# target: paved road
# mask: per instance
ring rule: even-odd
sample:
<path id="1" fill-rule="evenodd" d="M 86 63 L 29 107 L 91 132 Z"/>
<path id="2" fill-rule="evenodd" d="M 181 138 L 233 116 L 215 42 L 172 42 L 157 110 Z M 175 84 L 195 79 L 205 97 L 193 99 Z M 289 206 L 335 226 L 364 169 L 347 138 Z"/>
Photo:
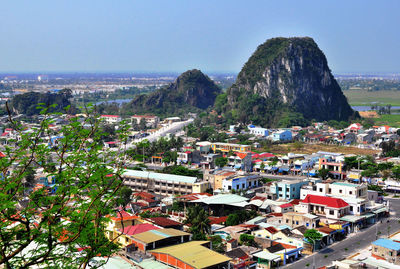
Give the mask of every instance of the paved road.
<path id="1" fill-rule="evenodd" d="M 389 223 L 383 218 L 383 224 L 379 223 L 371 226 L 355 234 L 351 234 L 345 239 L 333 244 L 313 255 L 301 259 L 282 268 L 313 268 L 313 261 L 315 258 L 315 269 L 330 264 L 335 260 L 341 259 L 349 256 L 361 250 L 369 247 L 372 242 L 376 240 L 376 231 L 381 232 L 380 237 L 387 237 L 388 230 L 387 227 L 390 226 L 390 235 L 400 230 L 399 216 L 400 218 L 400 200 L 396 199 L 386 199 L 390 201 L 390 206 L 391 214 Z M 305 265 L 309 264 L 308 267 Z"/>
<path id="2" fill-rule="evenodd" d="M 160 137 L 165 136 L 170 133 L 170 134 L 174 134 L 181 130 L 186 126 L 194 121 L 194 119 L 190 119 L 186 121 L 184 121 L 171 123 L 170 125 L 163 127 L 155 132 L 146 137 L 134 140 L 134 143 L 136 143 L 146 139 L 147 140 L 151 142 L 155 141 L 156 140 Z"/>
<path id="3" fill-rule="evenodd" d="M 296 180 L 305 179 L 308 177 L 304 176 L 300 176 L 282 175 L 276 175 L 264 173 L 254 172 L 251 174 L 258 174 L 263 177 L 267 178 L 276 179 L 292 180 Z"/>

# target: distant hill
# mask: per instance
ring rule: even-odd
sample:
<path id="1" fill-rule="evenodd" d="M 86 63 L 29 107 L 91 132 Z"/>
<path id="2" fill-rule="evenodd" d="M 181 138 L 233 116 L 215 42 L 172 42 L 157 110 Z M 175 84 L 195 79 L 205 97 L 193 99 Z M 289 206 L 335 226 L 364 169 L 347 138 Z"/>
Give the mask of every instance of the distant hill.
<path id="1" fill-rule="evenodd" d="M 55 104 L 57 106 L 49 109 L 49 112 L 65 112 L 64 108 L 71 105 L 70 100 L 72 97 L 72 91 L 69 89 L 64 89 L 56 93 L 48 92 L 29 92 L 17 95 L 13 97 L 10 103 L 10 106 L 13 111 L 20 114 L 24 114 L 28 116 L 35 115 L 39 114 L 41 110 L 37 108 L 39 104 L 44 104 L 43 107 L 48 107 Z"/>
<path id="2" fill-rule="evenodd" d="M 312 38 L 307 37 L 301 38 L 296 37 L 292 38 L 273 38 L 260 45 L 245 64 L 239 74 L 235 83 L 228 89 L 227 93 L 217 98 L 216 105 L 217 111 L 224 114 L 226 118 L 232 122 L 253 123 L 271 127 L 276 126 L 305 125 L 310 120 L 314 119 L 319 121 L 330 120 L 347 120 L 358 115 L 350 107 L 337 82 L 331 73 L 325 55 L 319 48 Z"/>
<path id="3" fill-rule="evenodd" d="M 163 116 L 183 115 L 189 112 L 198 112 L 214 105 L 215 99 L 221 92 L 221 90 L 209 77 L 205 75 L 199 70 L 193 69 L 183 73 L 172 83 L 164 87 L 149 94 L 143 94 L 136 97 L 130 102 L 124 105 L 124 110 L 137 114 L 150 113 Z"/>

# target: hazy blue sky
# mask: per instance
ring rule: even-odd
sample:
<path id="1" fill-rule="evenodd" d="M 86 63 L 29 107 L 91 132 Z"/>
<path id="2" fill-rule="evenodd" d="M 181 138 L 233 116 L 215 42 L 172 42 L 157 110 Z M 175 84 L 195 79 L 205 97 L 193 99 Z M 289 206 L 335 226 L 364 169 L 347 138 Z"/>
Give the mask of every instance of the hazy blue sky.
<path id="1" fill-rule="evenodd" d="M 279 36 L 312 36 L 327 56 L 330 67 L 335 73 L 350 72 L 400 72 L 400 1 L 369 1 L 365 0 L 355 1 L 308 1 L 300 0 L 288 1 L 248 0 L 244 1 L 226 0 L 161 0 L 157 1 L 147 0 L 13 0 L 1 1 L 0 16 L 0 71 L 176 71 L 180 72 L 194 67 L 207 72 L 220 71 L 238 71 L 258 45 L 269 38 Z"/>

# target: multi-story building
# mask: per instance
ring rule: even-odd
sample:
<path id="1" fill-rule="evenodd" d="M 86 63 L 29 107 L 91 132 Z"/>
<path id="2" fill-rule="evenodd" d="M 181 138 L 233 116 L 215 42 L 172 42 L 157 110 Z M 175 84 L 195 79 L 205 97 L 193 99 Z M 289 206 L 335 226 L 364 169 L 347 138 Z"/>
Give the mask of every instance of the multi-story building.
<path id="1" fill-rule="evenodd" d="M 338 220 L 342 217 L 348 215 L 350 207 L 348 203 L 343 200 L 339 198 L 328 197 L 324 196 L 308 194 L 304 200 L 300 201 L 299 205 L 295 206 L 296 212 L 305 213 L 309 213 L 320 216 L 324 216 L 328 219 L 333 219 Z"/>
<path id="2" fill-rule="evenodd" d="M 101 119 L 105 121 L 106 123 L 111 124 L 115 124 L 121 122 L 121 116 L 117 115 L 101 115 L 100 118 Z"/>
<path id="3" fill-rule="evenodd" d="M 144 120 L 146 124 L 146 126 L 151 127 L 156 127 L 158 124 L 160 120 L 158 116 L 150 115 L 135 115 L 131 117 L 132 124 L 133 123 L 140 124 L 141 121 Z"/>
<path id="4" fill-rule="evenodd" d="M 225 152 L 231 152 L 229 151 L 236 152 L 247 152 L 251 151 L 251 147 L 250 145 L 246 145 L 227 143 L 213 143 L 211 144 L 211 148 L 214 152 L 218 151 Z"/>
<path id="5" fill-rule="evenodd" d="M 294 228 L 301 226 L 304 226 L 309 229 L 317 227 L 320 219 L 318 216 L 312 214 L 306 213 L 292 212 L 288 212 L 283 214 L 283 219 L 282 223 L 291 227 Z"/>
<path id="6" fill-rule="evenodd" d="M 134 191 L 151 191 L 157 194 L 164 195 L 179 195 L 192 194 L 194 185 L 203 184 L 207 183 L 200 182 L 196 177 L 181 176 L 177 175 L 157 173 L 144 171 L 130 170 L 125 170 L 123 175 L 124 179 L 124 184 L 129 187 Z"/>
<path id="7" fill-rule="evenodd" d="M 303 186 L 300 191 L 300 198 L 305 199 L 308 194 L 314 195 L 334 197 L 343 199 L 345 202 L 349 204 L 349 213 L 352 215 L 362 215 L 365 211 L 368 201 L 367 195 L 368 195 L 367 185 L 363 184 L 355 184 L 343 182 L 325 183 L 319 182 L 312 185 Z"/>
<path id="8" fill-rule="evenodd" d="M 278 199 L 280 199 L 279 198 L 288 200 L 295 199 L 299 199 L 300 197 L 300 190 L 302 186 L 308 184 L 308 181 L 298 180 L 281 180 L 283 181 L 273 183 L 270 188 L 270 192 L 276 194 Z"/>
<path id="9" fill-rule="evenodd" d="M 223 186 L 222 187 L 225 192 L 229 192 L 232 190 L 243 190 L 252 188 L 260 186 L 259 185 L 259 181 L 261 177 L 257 175 L 251 175 L 247 176 L 242 176 L 224 179 L 222 184 Z"/>
<path id="10" fill-rule="evenodd" d="M 262 136 L 265 137 L 269 135 L 269 133 L 268 129 L 260 127 L 253 127 L 249 128 L 250 135 L 251 134 L 258 136 Z"/>

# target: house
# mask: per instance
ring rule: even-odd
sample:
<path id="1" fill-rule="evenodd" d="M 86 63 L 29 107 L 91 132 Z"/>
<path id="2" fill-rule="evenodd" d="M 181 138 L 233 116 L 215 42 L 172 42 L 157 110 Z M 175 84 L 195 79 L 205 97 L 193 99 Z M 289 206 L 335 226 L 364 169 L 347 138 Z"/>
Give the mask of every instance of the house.
<path id="1" fill-rule="evenodd" d="M 308 194 L 304 200 L 300 201 L 299 205 L 295 206 L 295 211 L 302 213 L 309 213 L 317 215 L 324 216 L 329 219 L 334 219 L 338 220 L 344 216 L 349 214 L 350 207 L 348 203 L 343 200 L 339 198 L 336 198 L 316 195 L 312 195 Z"/>
<path id="2" fill-rule="evenodd" d="M 345 129 L 348 132 L 357 134 L 363 131 L 363 126 L 359 123 L 354 123 L 352 124 Z"/>
<path id="3" fill-rule="evenodd" d="M 308 182 L 307 181 L 299 180 L 281 180 L 283 181 L 273 183 L 270 188 L 270 192 L 276 194 L 278 198 L 280 198 L 288 200 L 295 199 L 299 199 L 300 197 L 300 190 L 302 186 L 308 184 Z"/>
<path id="4" fill-rule="evenodd" d="M 183 224 L 173 220 L 163 217 L 154 217 L 150 218 L 146 218 L 145 220 L 150 223 L 157 227 L 164 228 L 171 228 L 179 230 L 183 230 Z"/>
<path id="5" fill-rule="evenodd" d="M 380 238 L 372 243 L 372 256 L 377 258 L 381 258 L 389 262 L 389 263 L 393 263 L 397 265 L 400 265 L 400 243 L 392 240 L 384 238 Z"/>
<path id="6" fill-rule="evenodd" d="M 111 124 L 116 124 L 120 122 L 121 122 L 122 119 L 121 116 L 117 115 L 101 115 L 100 118 L 101 119 L 105 121 L 106 123 Z"/>
<path id="7" fill-rule="evenodd" d="M 246 145 L 227 143 L 212 143 L 211 146 L 211 150 L 212 148 L 213 152 L 219 151 L 224 152 L 228 152 L 232 151 L 233 152 L 247 152 L 251 151 L 251 147 L 250 145 Z"/>
<path id="8" fill-rule="evenodd" d="M 319 217 L 315 215 L 307 213 L 292 212 L 288 212 L 283 214 L 282 219 L 283 217 L 282 223 L 289 226 L 293 228 L 296 228 L 300 226 L 303 226 L 310 229 L 312 228 L 316 228 L 318 225 L 319 221 Z"/>
<path id="9" fill-rule="evenodd" d="M 282 130 L 272 133 L 272 140 L 275 141 L 288 141 L 292 140 L 292 135 L 291 131 L 287 130 Z"/>
<path id="10" fill-rule="evenodd" d="M 249 175 L 247 176 L 242 176 L 224 179 L 222 183 L 222 187 L 225 192 L 229 192 L 233 190 L 244 190 L 257 187 L 261 184 L 259 182 L 261 178 L 259 175 Z"/>
<path id="11" fill-rule="evenodd" d="M 150 127 L 155 128 L 158 124 L 160 120 L 158 116 L 150 115 L 135 115 L 131 117 L 132 124 L 133 123 L 140 124 L 141 121 L 144 121 L 147 127 Z"/>
<path id="12" fill-rule="evenodd" d="M 152 230 L 159 230 L 160 228 L 148 223 L 139 223 L 141 224 L 134 225 L 130 225 L 122 228 L 118 230 L 116 234 L 117 238 L 116 241 L 125 247 L 131 244 L 132 244 L 133 240 L 131 237 L 134 235 Z"/>
<path id="13" fill-rule="evenodd" d="M 258 136 L 266 137 L 270 134 L 269 133 L 268 129 L 260 127 L 249 127 L 249 130 L 250 134 Z"/>

